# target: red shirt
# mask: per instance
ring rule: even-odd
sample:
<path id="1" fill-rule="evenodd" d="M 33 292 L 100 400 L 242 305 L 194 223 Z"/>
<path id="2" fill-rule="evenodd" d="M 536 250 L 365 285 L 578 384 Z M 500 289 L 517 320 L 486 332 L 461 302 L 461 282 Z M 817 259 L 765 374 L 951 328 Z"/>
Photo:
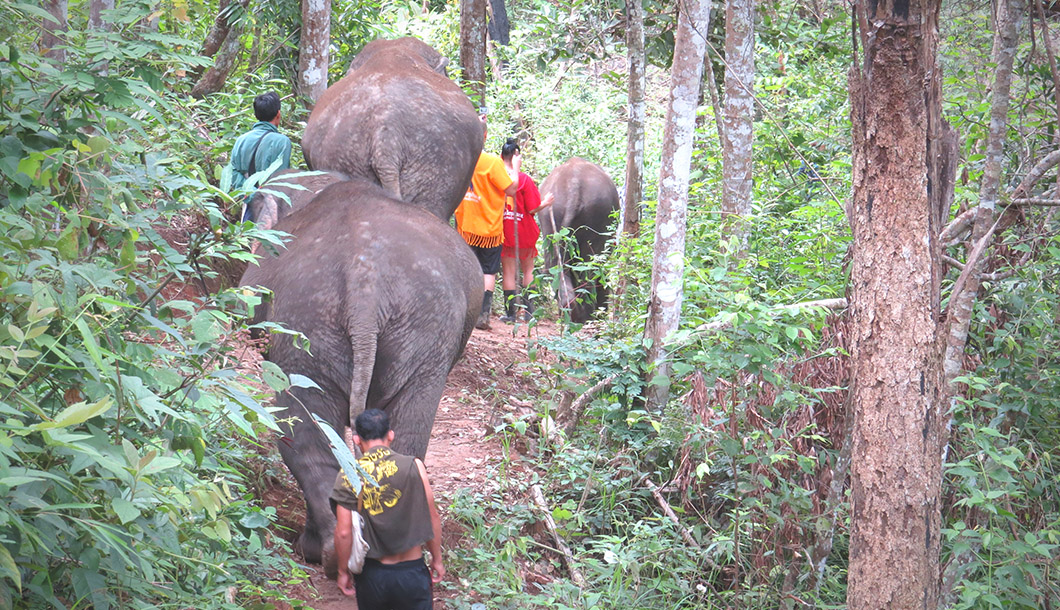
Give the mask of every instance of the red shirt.
<path id="1" fill-rule="evenodd" d="M 518 243 L 519 249 L 528 251 L 536 247 L 536 243 L 540 235 L 540 231 L 535 218 L 529 211 L 537 209 L 541 204 L 541 197 L 538 189 L 532 178 L 525 173 L 519 171 L 517 192 L 514 203 L 511 198 L 506 199 L 503 221 L 504 247 L 509 248 L 516 248 L 516 226 L 518 226 Z"/>

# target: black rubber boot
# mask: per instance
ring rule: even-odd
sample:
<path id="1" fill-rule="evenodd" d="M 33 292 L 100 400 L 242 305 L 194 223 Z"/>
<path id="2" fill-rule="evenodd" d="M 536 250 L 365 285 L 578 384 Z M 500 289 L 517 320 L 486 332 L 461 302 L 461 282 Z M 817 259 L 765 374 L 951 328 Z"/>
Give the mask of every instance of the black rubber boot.
<path id="1" fill-rule="evenodd" d="M 492 304 L 493 291 L 484 292 L 482 310 L 474 328 L 481 330 L 486 330 L 490 329 L 490 323 L 489 323 Z"/>
<path id="2" fill-rule="evenodd" d="M 503 295 L 506 314 L 500 318 L 501 322 L 508 324 L 514 323 L 515 319 L 516 297 L 516 290 L 504 290 Z"/>
<path id="3" fill-rule="evenodd" d="M 523 289 L 521 296 L 521 301 L 524 307 L 524 311 L 522 317 L 524 321 L 529 321 L 532 317 L 534 310 L 534 305 L 531 293 L 531 289 L 528 287 Z"/>

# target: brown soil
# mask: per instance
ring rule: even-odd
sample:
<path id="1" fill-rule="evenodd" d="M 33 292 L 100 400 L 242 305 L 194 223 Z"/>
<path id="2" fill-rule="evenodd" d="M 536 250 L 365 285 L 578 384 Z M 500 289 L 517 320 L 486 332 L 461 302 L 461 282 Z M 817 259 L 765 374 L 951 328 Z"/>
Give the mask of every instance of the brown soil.
<path id="1" fill-rule="evenodd" d="M 443 549 L 458 548 L 466 544 L 460 526 L 447 518 L 447 509 L 458 494 L 468 492 L 479 494 L 497 490 L 498 483 L 494 477 L 486 476 L 504 457 L 504 447 L 493 431 L 510 416 L 520 417 L 533 411 L 532 400 L 541 392 L 528 364 L 526 324 L 514 327 L 500 323 L 495 318 L 489 331 L 475 330 L 468 343 L 464 356 L 451 373 L 439 406 L 425 463 L 442 517 Z M 276 534 L 292 541 L 303 524 L 304 506 L 300 492 L 290 475 L 283 469 L 283 480 L 276 480 L 264 493 L 263 502 L 277 509 L 279 527 Z M 357 607 L 355 601 L 341 594 L 334 581 L 327 579 L 319 566 L 308 565 L 308 581 L 292 587 L 288 593 L 292 598 L 304 601 L 317 610 L 351 610 Z M 555 322 L 543 321 L 530 332 L 532 338 L 557 335 L 558 331 Z M 509 447 L 510 476 L 518 476 L 523 467 L 519 458 L 520 446 Z M 436 607 L 444 607 L 443 600 L 461 593 L 436 586 Z M 259 367 L 256 355 L 247 354 L 244 364 L 250 371 Z M 449 573 L 446 580 L 449 584 L 459 582 L 459 575 Z"/>

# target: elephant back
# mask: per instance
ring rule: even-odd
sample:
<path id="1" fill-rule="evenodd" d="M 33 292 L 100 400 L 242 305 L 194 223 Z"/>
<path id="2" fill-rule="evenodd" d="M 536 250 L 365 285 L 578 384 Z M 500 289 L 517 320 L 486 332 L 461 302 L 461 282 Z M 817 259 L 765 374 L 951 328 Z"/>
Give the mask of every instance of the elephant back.
<path id="1" fill-rule="evenodd" d="M 354 61 L 347 75 L 326 90 L 311 114 L 301 143 L 307 163 L 312 169 L 337 171 L 369 180 L 381 186 L 393 198 L 424 208 L 447 221 L 464 196 L 483 144 L 482 125 L 467 95 L 437 67 L 443 58 L 427 45 L 415 39 L 406 38 L 392 41 L 372 41 Z"/>

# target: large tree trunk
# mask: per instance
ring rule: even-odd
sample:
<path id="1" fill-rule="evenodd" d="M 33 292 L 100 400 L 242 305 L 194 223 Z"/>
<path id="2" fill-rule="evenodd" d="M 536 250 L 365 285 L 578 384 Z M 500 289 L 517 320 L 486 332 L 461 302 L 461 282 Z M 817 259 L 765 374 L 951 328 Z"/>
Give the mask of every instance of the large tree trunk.
<path id="1" fill-rule="evenodd" d="M 331 0 L 302 0 L 302 28 L 300 40 L 298 67 L 298 90 L 300 94 L 315 103 L 328 87 Z"/>
<path id="2" fill-rule="evenodd" d="M 644 16 L 643 0 L 627 0 L 627 38 L 629 73 L 627 144 L 625 182 L 625 191 L 622 232 L 624 236 L 635 237 L 639 235 L 641 206 L 643 198 L 643 173 L 645 138 L 644 126 L 646 113 L 645 102 L 646 78 L 646 64 L 644 32 L 643 26 Z"/>
<path id="3" fill-rule="evenodd" d="M 460 0 L 460 59 L 465 83 L 469 83 L 472 91 L 470 96 L 473 104 L 482 107 L 485 103 L 485 87 L 486 15 L 486 0 Z"/>
<path id="4" fill-rule="evenodd" d="M 1012 74 L 1018 39 L 1016 23 L 1022 7 L 1018 0 L 1001 0 L 997 3 L 996 30 L 993 53 L 994 68 L 990 119 L 979 199 L 970 236 L 965 243 L 965 266 L 950 296 L 947 319 L 949 324 L 944 362 L 944 378 L 951 412 L 946 415 L 947 423 L 952 417 L 952 409 L 958 390 L 954 382 L 962 370 L 969 329 L 987 258 L 988 246 L 993 239 L 997 206 L 1000 192 L 1003 146 L 1007 130 Z M 956 601 L 955 586 L 978 548 L 974 546 L 951 556 L 942 574 L 941 593 L 943 606 L 948 607 Z"/>
<path id="5" fill-rule="evenodd" d="M 703 64 L 706 47 L 705 34 L 709 29 L 710 0 L 689 0 L 680 3 L 671 80 L 671 90 L 663 139 L 650 299 L 644 337 L 651 342 L 646 355 L 651 377 L 658 378 L 662 383 L 649 383 L 644 394 L 649 409 L 661 409 L 668 400 L 670 367 L 666 345 L 666 338 L 678 329 L 682 302 L 688 190 L 696 113 L 702 82 Z"/>
<path id="6" fill-rule="evenodd" d="M 65 51 L 58 47 L 64 43 L 60 35 L 68 29 L 68 5 L 67 0 L 45 0 L 44 5 L 45 9 L 55 20 L 43 19 L 43 30 L 40 44 L 44 55 L 55 60 L 60 65 L 65 64 Z"/>
<path id="7" fill-rule="evenodd" d="M 489 38 L 499 45 L 508 45 L 510 41 L 510 24 L 505 5 L 503 0 L 489 0 L 490 16 L 488 23 L 488 32 Z"/>
<path id="8" fill-rule="evenodd" d="M 754 101 L 754 0 L 729 0 L 726 5 L 725 38 L 725 55 L 726 61 L 722 151 L 723 163 L 722 211 L 727 235 L 737 237 L 739 255 L 742 259 L 747 250 L 748 229 L 746 219 L 751 214 L 752 180 L 752 156 Z"/>
<path id="9" fill-rule="evenodd" d="M 851 532 L 847 599 L 850 610 L 873 608 L 936 608 L 939 591 L 941 454 L 944 395 L 939 335 L 940 277 L 936 193 L 930 192 L 937 161 L 932 155 L 940 129 L 939 67 L 936 59 L 939 0 L 886 1 L 858 0 L 856 11 L 864 58 L 853 69 L 851 81 L 853 140 L 853 196 L 848 214 L 853 232 L 851 278 L 853 431 L 851 481 Z"/>
<path id="10" fill-rule="evenodd" d="M 215 56 L 215 62 L 192 88 L 191 95 L 196 98 L 201 98 L 206 95 L 222 90 L 228 76 L 235 65 L 241 49 L 240 38 L 243 28 L 242 21 L 232 25 L 221 47 Z"/>
<path id="11" fill-rule="evenodd" d="M 114 0 L 91 0 L 90 7 L 88 24 L 91 29 L 110 31 L 112 25 L 103 17 L 103 11 L 112 10 L 116 7 Z"/>

